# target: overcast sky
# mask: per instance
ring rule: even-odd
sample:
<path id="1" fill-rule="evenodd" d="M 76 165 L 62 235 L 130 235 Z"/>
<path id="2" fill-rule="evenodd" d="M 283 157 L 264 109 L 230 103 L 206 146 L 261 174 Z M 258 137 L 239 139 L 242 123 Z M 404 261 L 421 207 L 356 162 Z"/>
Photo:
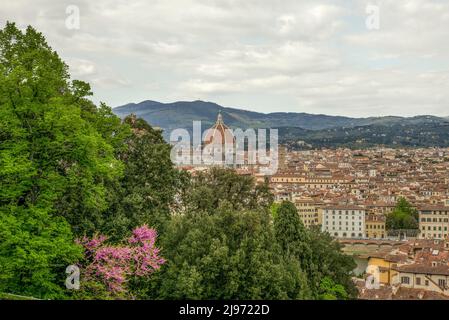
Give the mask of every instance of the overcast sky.
<path id="1" fill-rule="evenodd" d="M 100 0 L 90 1 L 15 0 L 2 2 L 0 9 L 0 22 L 14 21 L 21 27 L 31 24 L 44 33 L 50 44 L 69 65 L 73 78 L 85 80 L 92 84 L 95 102 L 103 101 L 114 107 L 125 103 L 152 100 L 167 102 L 182 100 L 202 100 L 215 102 L 225 106 L 265 112 L 289 111 L 354 116 L 406 115 L 429 114 L 449 116 L 449 0 L 336 0 L 332 1 L 318 0 L 149 0 L 127 1 Z M 69 29 L 66 25 L 68 15 L 66 11 L 68 5 L 77 5 L 80 15 L 80 29 Z M 367 10 L 368 5 L 379 6 L 380 28 L 368 28 L 366 23 L 375 21 Z"/>

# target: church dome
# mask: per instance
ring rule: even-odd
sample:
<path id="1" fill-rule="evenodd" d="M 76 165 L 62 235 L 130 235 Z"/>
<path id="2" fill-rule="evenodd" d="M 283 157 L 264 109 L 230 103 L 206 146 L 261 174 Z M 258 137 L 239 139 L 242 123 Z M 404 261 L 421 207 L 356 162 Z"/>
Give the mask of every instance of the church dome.
<path id="1" fill-rule="evenodd" d="M 220 111 L 218 114 L 216 123 L 209 129 L 205 131 L 204 144 L 206 145 L 211 144 L 218 145 L 233 144 L 235 139 L 233 134 L 228 126 L 224 123 L 223 118 Z"/>

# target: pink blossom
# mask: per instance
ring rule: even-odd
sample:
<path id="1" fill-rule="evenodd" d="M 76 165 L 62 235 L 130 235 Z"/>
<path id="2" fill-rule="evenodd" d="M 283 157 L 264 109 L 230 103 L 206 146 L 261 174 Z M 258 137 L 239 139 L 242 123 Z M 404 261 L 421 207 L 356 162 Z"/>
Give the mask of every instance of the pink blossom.
<path id="1" fill-rule="evenodd" d="M 86 268 L 86 278 L 97 278 L 105 283 L 111 292 L 121 292 L 125 291 L 127 279 L 134 276 L 141 277 L 146 276 L 159 269 L 161 265 L 165 263 L 165 260 L 159 256 L 160 251 L 155 245 L 157 234 L 156 230 L 152 229 L 144 225 L 133 230 L 132 236 L 127 241 L 129 245 L 113 246 L 107 246 L 103 243 L 107 240 L 107 237 L 100 235 L 89 239 L 86 237 L 76 241 L 86 249 L 86 257 L 91 262 Z"/>
<path id="2" fill-rule="evenodd" d="M 155 244 L 154 243 L 157 237 L 157 233 L 156 230 L 150 228 L 146 225 L 137 228 L 133 230 L 133 236 L 128 239 L 129 244 L 130 243 L 136 243 L 141 242 L 143 243 L 148 242 L 151 246 Z"/>

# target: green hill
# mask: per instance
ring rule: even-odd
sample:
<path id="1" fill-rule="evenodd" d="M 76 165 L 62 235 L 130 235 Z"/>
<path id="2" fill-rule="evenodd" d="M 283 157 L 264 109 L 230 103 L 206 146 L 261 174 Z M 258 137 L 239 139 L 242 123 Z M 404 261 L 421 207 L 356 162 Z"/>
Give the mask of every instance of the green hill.
<path id="1" fill-rule="evenodd" d="M 355 118 L 317 114 L 277 112 L 268 114 L 221 106 L 215 103 L 202 101 L 163 103 L 148 100 L 136 104 L 132 103 L 112 109 L 116 114 L 123 117 L 132 113 L 144 119 L 152 125 L 163 129 L 165 138 L 168 138 L 169 132 L 177 128 L 183 128 L 191 131 L 193 121 L 202 120 L 202 130 L 211 127 L 216 120 L 218 112 L 221 111 L 225 122 L 232 128 L 278 128 L 281 142 L 296 148 L 304 148 L 304 142 L 312 147 L 335 147 L 339 146 L 354 147 L 369 147 L 377 145 L 418 147 L 423 146 L 449 146 L 449 123 L 448 119 L 427 115 L 411 117 L 399 117 L 395 116 L 360 118 Z"/>

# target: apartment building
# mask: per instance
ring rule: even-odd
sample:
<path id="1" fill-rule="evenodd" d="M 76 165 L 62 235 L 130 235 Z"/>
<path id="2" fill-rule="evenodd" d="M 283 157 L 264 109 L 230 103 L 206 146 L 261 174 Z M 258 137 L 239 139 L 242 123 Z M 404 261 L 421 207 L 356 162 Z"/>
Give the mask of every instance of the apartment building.
<path id="1" fill-rule="evenodd" d="M 309 198 L 304 198 L 300 199 L 296 199 L 294 203 L 298 211 L 298 213 L 305 227 L 310 228 L 311 226 L 322 225 L 322 211 L 318 209 L 324 204 L 323 203 L 315 201 Z"/>
<path id="2" fill-rule="evenodd" d="M 328 206 L 322 209 L 322 218 L 323 220 L 321 229 L 333 236 L 339 238 L 363 238 L 366 233 L 365 220 L 366 210 L 362 207 L 350 205 L 339 205 L 335 206 Z"/>
<path id="3" fill-rule="evenodd" d="M 295 184 L 304 183 L 306 179 L 306 177 L 305 176 L 300 174 L 301 173 L 279 173 L 275 175 L 273 175 L 270 179 L 270 183 L 280 183 L 284 184 L 286 183 L 291 184 Z"/>
<path id="4" fill-rule="evenodd" d="M 427 206 L 419 208 L 419 225 L 420 233 L 419 237 L 422 239 L 447 239 L 449 234 L 449 207 L 443 206 Z"/>
<path id="5" fill-rule="evenodd" d="M 392 268 L 397 272 L 393 278 L 393 284 L 399 284 L 404 287 L 415 289 L 422 289 L 439 293 L 446 295 L 449 295 L 449 289 L 448 285 L 449 277 L 449 266 L 435 262 L 431 265 L 415 264 L 398 266 Z"/>
<path id="6" fill-rule="evenodd" d="M 366 235 L 367 238 L 377 239 L 381 238 L 381 239 L 386 237 L 386 219 L 384 215 L 368 214 L 366 217 L 365 223 Z"/>

